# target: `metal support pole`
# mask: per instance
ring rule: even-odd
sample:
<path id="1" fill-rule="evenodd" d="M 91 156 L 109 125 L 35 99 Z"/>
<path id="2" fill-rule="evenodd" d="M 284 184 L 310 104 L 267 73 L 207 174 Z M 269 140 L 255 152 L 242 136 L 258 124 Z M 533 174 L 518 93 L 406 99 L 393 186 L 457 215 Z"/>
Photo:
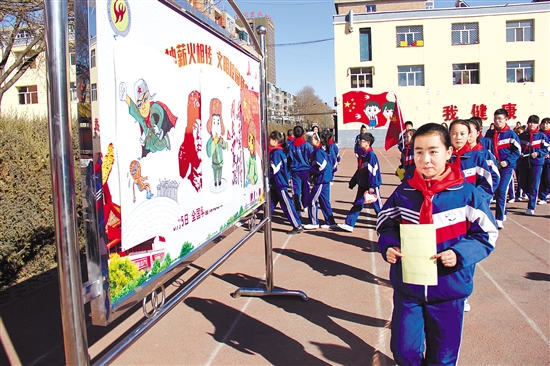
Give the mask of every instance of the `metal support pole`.
<path id="1" fill-rule="evenodd" d="M 242 296 L 263 296 L 274 295 L 299 296 L 306 302 L 308 298 L 304 292 L 295 290 L 273 289 L 273 269 L 272 246 L 272 225 L 270 208 L 271 202 L 269 187 L 269 135 L 267 119 L 267 93 L 266 70 L 266 44 L 265 39 L 267 30 L 265 26 L 261 25 L 257 27 L 257 32 L 260 37 L 260 43 L 263 57 L 260 62 L 260 78 L 261 76 L 260 95 L 261 123 L 263 134 L 262 138 L 263 142 L 263 163 L 265 200 L 264 207 L 264 218 L 267 218 L 264 231 L 265 253 L 266 275 L 266 289 L 254 288 L 238 288 L 232 296 L 236 298 Z"/>
<path id="2" fill-rule="evenodd" d="M 68 0 L 46 0 L 44 9 L 47 71 L 49 135 L 50 139 L 50 159 L 52 175 L 52 193 L 57 251 L 62 325 L 65 349 L 66 365 L 89 365 L 88 349 L 82 297 L 82 283 L 80 271 L 76 216 L 74 173 L 74 158 L 72 144 L 69 105 L 67 60 L 68 62 Z"/>

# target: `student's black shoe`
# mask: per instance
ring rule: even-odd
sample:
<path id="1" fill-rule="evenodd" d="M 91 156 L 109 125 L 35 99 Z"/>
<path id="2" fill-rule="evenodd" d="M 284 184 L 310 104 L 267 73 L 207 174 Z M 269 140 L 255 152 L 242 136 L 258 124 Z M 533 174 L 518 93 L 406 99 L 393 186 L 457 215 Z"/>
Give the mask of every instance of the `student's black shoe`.
<path id="1" fill-rule="evenodd" d="M 288 235 L 293 235 L 298 234 L 303 232 L 304 230 L 303 226 L 299 226 L 301 227 L 297 227 L 293 228 L 293 230 L 287 232 Z"/>

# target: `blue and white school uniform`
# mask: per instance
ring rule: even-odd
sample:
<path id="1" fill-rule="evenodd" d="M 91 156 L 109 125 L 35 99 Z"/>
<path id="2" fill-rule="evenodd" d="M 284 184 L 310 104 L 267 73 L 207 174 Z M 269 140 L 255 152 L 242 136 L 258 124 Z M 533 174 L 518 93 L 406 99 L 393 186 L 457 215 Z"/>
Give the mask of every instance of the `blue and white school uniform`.
<path id="1" fill-rule="evenodd" d="M 309 178 L 309 157 L 313 151 L 313 146 L 307 142 L 305 138 L 302 135 L 301 137 L 295 138 L 289 146 L 289 151 L 290 173 L 292 181 L 293 197 L 294 206 L 300 211 L 305 207 L 307 207 L 309 200 L 309 193 L 310 189 L 308 180 Z"/>
<path id="2" fill-rule="evenodd" d="M 518 167 L 519 178 L 518 185 L 528 195 L 528 209 L 535 210 L 542 173 L 545 162 L 545 158 L 548 153 L 549 143 L 547 138 L 544 133 L 538 130 L 532 133 L 526 131 L 519 136 L 522 148 L 522 155 L 519 160 Z M 535 159 L 530 155 L 535 152 L 539 153 Z"/>
<path id="3" fill-rule="evenodd" d="M 510 126 L 506 126 L 501 130 L 495 130 L 493 140 L 495 148 L 495 156 L 499 162 L 506 161 L 508 165 L 504 168 L 499 165 L 500 177 L 500 182 L 495 193 L 496 205 L 496 212 L 495 217 L 498 222 L 502 223 L 506 218 L 507 209 L 506 204 L 507 204 L 506 197 L 507 191 L 520 154 L 521 149 L 519 139 L 515 132 L 508 127 Z"/>
<path id="4" fill-rule="evenodd" d="M 390 267 L 390 278 L 394 291 L 394 307 L 391 326 L 392 334 L 390 344 L 396 363 L 400 365 L 419 365 L 423 364 L 456 365 L 461 341 L 464 311 L 464 300 L 473 292 L 473 278 L 476 263 L 488 256 L 495 246 L 498 235 L 496 224 L 485 198 L 481 196 L 480 191 L 470 184 L 462 183 L 450 187 L 433 195 L 431 216 L 436 228 L 437 253 L 450 249 L 456 253 L 458 263 L 453 267 L 446 267 L 438 260 L 438 284 L 434 286 L 408 284 L 403 282 L 402 263 L 400 259 Z M 377 231 L 379 235 L 378 244 L 380 252 L 385 260 L 388 248 L 393 247 L 401 248 L 400 233 L 400 224 L 417 225 L 421 223 L 420 213 L 425 194 L 414 188 L 405 180 L 388 199 L 378 215 Z"/>
<path id="5" fill-rule="evenodd" d="M 287 156 L 281 147 L 276 147 L 271 150 L 269 155 L 270 161 L 270 174 L 269 178 L 271 195 L 270 208 L 272 214 L 278 203 L 293 227 L 297 228 L 302 226 L 300 217 L 296 210 L 288 191 L 289 183 L 289 177 L 287 163 Z"/>
<path id="6" fill-rule="evenodd" d="M 546 202 L 547 197 L 550 193 L 550 148 L 545 158 L 543 166 L 540 186 L 539 191 L 539 199 Z M 550 141 L 550 130 L 545 133 L 547 140 Z"/>
<path id="7" fill-rule="evenodd" d="M 310 157 L 310 167 L 309 171 L 313 185 L 309 197 L 310 201 L 308 207 L 308 214 L 312 225 L 319 225 L 318 214 L 319 205 L 328 226 L 329 225 L 336 225 L 334 218 L 330 201 L 330 184 L 333 174 L 331 160 L 329 156 L 323 148 L 316 147 Z"/>
<path id="8" fill-rule="evenodd" d="M 382 183 L 379 164 L 377 157 L 373 150 L 370 148 L 361 151 L 359 158 L 358 168 L 350 182 L 351 186 L 357 184 L 358 188 L 356 196 L 352 207 L 346 217 L 345 223 L 353 228 L 365 204 L 364 194 L 371 188 L 373 188 L 377 197 L 376 201 L 372 203 L 374 211 L 378 214 L 380 210 L 381 204 L 380 192 L 379 188 Z"/>

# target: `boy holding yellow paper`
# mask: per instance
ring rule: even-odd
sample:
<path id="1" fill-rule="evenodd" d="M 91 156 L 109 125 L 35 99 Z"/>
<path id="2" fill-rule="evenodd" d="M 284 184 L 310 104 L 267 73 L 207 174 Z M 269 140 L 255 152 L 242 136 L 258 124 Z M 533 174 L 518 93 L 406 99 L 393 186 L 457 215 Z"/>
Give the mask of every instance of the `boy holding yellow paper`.
<path id="1" fill-rule="evenodd" d="M 388 199 L 378 216 L 379 249 L 385 260 L 391 264 L 390 277 L 394 290 L 394 306 L 391 329 L 391 348 L 396 362 L 401 366 L 427 364 L 456 365 L 461 340 L 464 309 L 464 299 L 472 293 L 475 264 L 488 256 L 494 248 L 498 235 L 496 224 L 486 201 L 474 186 L 466 182 L 459 168 L 447 162 L 452 153 L 451 140 L 447 129 L 435 123 L 429 123 L 420 127 L 413 136 L 414 161 L 416 166 L 413 176 L 405 180 Z"/>

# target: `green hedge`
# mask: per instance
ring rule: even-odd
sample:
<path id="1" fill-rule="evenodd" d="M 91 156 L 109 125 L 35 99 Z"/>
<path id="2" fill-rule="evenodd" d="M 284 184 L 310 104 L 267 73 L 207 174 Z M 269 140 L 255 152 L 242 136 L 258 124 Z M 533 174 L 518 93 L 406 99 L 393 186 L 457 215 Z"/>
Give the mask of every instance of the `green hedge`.
<path id="1" fill-rule="evenodd" d="M 48 123 L 46 118 L 28 118 L 4 113 L 0 118 L 0 145 L 3 149 L 0 158 L 0 290 L 5 288 L 20 280 L 41 273 L 56 265 L 56 253 L 52 198 Z M 78 154 L 78 143 L 76 121 L 73 121 L 73 135 L 75 158 L 75 178 L 77 193 L 76 200 L 79 218 L 81 210 L 79 162 L 76 158 Z M 82 244 L 83 236 L 79 235 Z"/>

